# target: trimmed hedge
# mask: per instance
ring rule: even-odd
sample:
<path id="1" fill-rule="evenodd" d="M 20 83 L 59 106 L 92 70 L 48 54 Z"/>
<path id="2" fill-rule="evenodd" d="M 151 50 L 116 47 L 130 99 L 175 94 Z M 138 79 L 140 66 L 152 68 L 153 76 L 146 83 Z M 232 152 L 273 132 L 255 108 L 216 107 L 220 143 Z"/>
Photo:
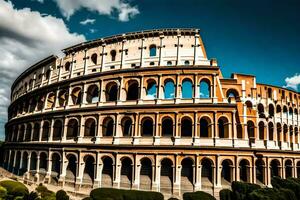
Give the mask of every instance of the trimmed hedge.
<path id="1" fill-rule="evenodd" d="M 8 199 L 18 197 L 24 197 L 28 195 L 29 193 L 29 192 L 26 186 L 23 184 L 19 182 L 10 180 L 5 180 L 0 182 L 0 186 L 4 187 L 7 191 L 7 196 Z"/>
<path id="2" fill-rule="evenodd" d="M 47 187 L 46 187 L 41 184 L 36 188 L 37 193 L 38 193 L 42 200 L 56 200 L 56 194 L 53 192 L 47 189 Z"/>
<path id="3" fill-rule="evenodd" d="M 162 194 L 157 192 L 148 192 L 144 191 L 128 190 L 119 189 L 109 188 L 98 188 L 93 190 L 92 190 L 90 194 L 90 198 L 93 200 L 142 200 L 164 200 L 164 198 Z"/>
<path id="4" fill-rule="evenodd" d="M 64 190 L 59 190 L 58 192 L 57 190 L 56 196 L 56 200 L 69 200 L 69 196 L 67 194 Z"/>
<path id="5" fill-rule="evenodd" d="M 261 188 L 259 185 L 255 184 L 241 182 L 237 181 L 233 181 L 231 186 L 232 190 L 232 198 L 236 200 L 247 200 L 250 193 Z"/>
<path id="6" fill-rule="evenodd" d="M 7 195 L 7 189 L 1 186 L 0 187 L 0 199 L 4 199 Z"/>
<path id="7" fill-rule="evenodd" d="M 282 179 L 279 177 L 273 177 L 271 181 L 273 187 L 278 189 L 285 188 L 283 189 L 288 189 L 294 192 L 294 193 L 298 200 L 300 200 L 300 184 L 299 180 L 294 178 Z"/>
<path id="8" fill-rule="evenodd" d="M 215 197 L 214 197 L 211 195 L 202 191 L 198 191 L 196 192 L 192 192 L 184 193 L 183 196 L 183 200 L 216 200 Z"/>
<path id="9" fill-rule="evenodd" d="M 233 192 L 231 190 L 227 189 L 223 189 L 219 192 L 220 200 L 233 200 Z"/>

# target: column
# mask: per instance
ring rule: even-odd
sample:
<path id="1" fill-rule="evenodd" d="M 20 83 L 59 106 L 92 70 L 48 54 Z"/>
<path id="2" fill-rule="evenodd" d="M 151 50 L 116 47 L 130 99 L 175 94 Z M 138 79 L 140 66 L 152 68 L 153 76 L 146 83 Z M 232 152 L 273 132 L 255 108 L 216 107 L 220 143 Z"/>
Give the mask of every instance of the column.
<path id="1" fill-rule="evenodd" d="M 217 75 L 214 73 L 213 74 L 213 103 L 217 103 L 216 88 L 217 83 L 216 78 Z"/>
<path id="2" fill-rule="evenodd" d="M 180 46 L 182 46 L 180 43 L 180 39 L 181 35 L 182 34 L 178 33 L 177 38 L 177 44 L 174 46 L 177 47 L 176 61 L 176 65 L 178 65 L 180 60 Z"/>
<path id="3" fill-rule="evenodd" d="M 85 121 L 83 116 L 80 116 L 79 127 L 79 135 L 77 137 L 77 143 L 81 143 L 83 139 L 85 128 Z"/>
<path id="4" fill-rule="evenodd" d="M 145 47 L 144 46 L 144 40 L 146 39 L 142 38 L 141 41 L 141 47 L 139 47 L 140 52 L 141 50 L 140 55 L 140 67 L 142 67 L 144 65 L 143 60 L 143 50 L 147 48 Z"/>
<path id="5" fill-rule="evenodd" d="M 160 100 L 163 99 L 163 84 L 161 82 L 161 75 L 158 75 L 158 82 L 157 87 L 158 85 L 157 96 L 157 100 L 156 98 L 157 103 L 160 103 Z"/>
<path id="6" fill-rule="evenodd" d="M 181 173 L 182 166 L 179 162 L 179 156 L 177 155 L 175 155 L 175 166 L 173 166 L 174 180 L 175 178 L 173 188 L 173 194 L 179 194 L 180 192 L 181 175 Z"/>
<path id="7" fill-rule="evenodd" d="M 68 164 L 68 160 L 65 155 L 65 152 L 62 152 L 61 169 L 61 173 L 59 177 L 59 181 L 58 181 L 60 186 L 63 186 L 64 184 L 66 173 Z"/>
<path id="8" fill-rule="evenodd" d="M 49 131 L 48 142 L 52 142 L 53 137 L 53 133 L 54 127 L 53 129 L 54 123 L 54 119 L 52 118 L 50 122 L 50 127 Z"/>
<path id="9" fill-rule="evenodd" d="M 133 136 L 133 144 L 139 144 L 139 140 L 140 134 L 139 135 L 140 120 L 140 115 L 141 114 L 137 113 L 135 115 L 135 121 L 134 125 L 135 124 L 134 128 L 135 128 Z"/>
<path id="10" fill-rule="evenodd" d="M 82 183 L 83 176 L 85 167 L 85 163 L 82 159 L 80 154 L 82 153 L 79 153 L 78 166 L 78 176 L 76 178 L 75 188 L 76 188 L 80 189 L 79 188 Z"/>
<path id="11" fill-rule="evenodd" d="M 96 136 L 95 143 L 98 144 L 100 143 L 100 139 L 102 136 L 102 127 L 101 120 L 101 116 L 99 113 L 97 117 L 97 121 Z"/>
<path id="12" fill-rule="evenodd" d="M 253 155 L 252 160 L 252 183 L 256 184 L 256 167 L 255 162 L 255 158 Z"/>
<path id="13" fill-rule="evenodd" d="M 218 123 L 217 117 L 217 113 L 215 110 L 213 113 L 213 121 L 214 119 L 213 126 L 212 134 L 213 134 L 214 145 L 217 145 L 218 143 L 219 136 L 218 132 L 218 128 L 217 125 L 218 127 L 217 121 Z"/>
<path id="14" fill-rule="evenodd" d="M 153 178 L 152 191 L 156 191 L 158 192 L 160 188 L 160 172 L 161 174 L 160 170 L 161 168 L 160 163 L 159 163 L 157 154 L 153 155 L 155 156 L 155 163 L 152 168 L 153 170 L 152 169 L 153 173 Z"/>
<path id="15" fill-rule="evenodd" d="M 82 101 L 80 106 L 82 106 L 82 104 L 87 104 L 87 84 L 84 83 L 82 87 Z"/>
<path id="16" fill-rule="evenodd" d="M 113 144 L 118 144 L 120 143 L 120 139 L 122 130 L 121 123 L 121 117 L 119 113 L 116 113 L 115 118 L 115 129 L 113 139 Z"/>
<path id="17" fill-rule="evenodd" d="M 118 153 L 116 156 L 116 165 L 115 174 L 115 178 L 113 182 L 113 187 L 115 188 L 119 188 L 120 186 L 121 170 L 121 165 L 120 161 L 118 157 Z"/>
<path id="18" fill-rule="evenodd" d="M 44 121 L 43 119 L 40 124 L 39 137 L 39 142 L 41 142 L 42 138 L 43 131 Z"/>
<path id="19" fill-rule="evenodd" d="M 49 152 L 48 158 L 47 161 L 48 159 L 47 166 L 47 171 L 46 175 L 45 180 L 46 183 L 50 183 L 51 179 L 52 164 L 51 153 L 52 152 Z"/>
<path id="20" fill-rule="evenodd" d="M 49 70 L 50 68 L 50 72 L 48 81 L 48 85 L 51 84 L 51 80 L 53 71 L 53 66 L 50 66 Z"/>
<path id="21" fill-rule="evenodd" d="M 64 142 L 65 142 L 67 137 L 68 123 L 68 119 L 66 118 L 65 117 L 63 121 L 64 121 L 62 136 L 61 141 Z"/>
<path id="22" fill-rule="evenodd" d="M 84 75 L 88 74 L 87 73 L 87 63 L 86 63 L 88 58 L 89 58 L 87 54 L 88 49 L 86 47 L 84 50 L 84 59 L 83 57 L 84 61 Z"/>
<path id="23" fill-rule="evenodd" d="M 137 161 L 136 154 L 134 156 L 134 174 L 133 187 L 132 185 L 133 189 L 139 189 L 140 183 L 140 174 L 141 164 Z"/>
<path id="24" fill-rule="evenodd" d="M 74 62 L 74 57 L 75 53 L 73 52 L 72 51 L 72 56 L 70 68 L 70 73 L 69 78 L 73 78 L 73 74 Z"/>
<path id="25" fill-rule="evenodd" d="M 159 145 L 160 143 L 160 134 L 161 124 L 159 122 L 159 114 L 157 111 L 155 114 L 155 130 L 154 141 L 154 145 Z"/>
<path id="26" fill-rule="evenodd" d="M 222 165 L 219 163 L 220 157 L 219 155 L 216 155 L 216 172 L 215 170 L 217 178 L 216 180 L 217 180 L 216 186 L 217 188 L 221 188 L 222 186 L 221 181 Z"/>
<path id="27" fill-rule="evenodd" d="M 102 176 L 101 178 L 103 168 L 103 164 L 101 160 L 101 155 L 98 151 L 96 154 L 96 167 L 94 184 L 93 188 L 97 188 L 101 187 L 101 180 Z"/>
<path id="28" fill-rule="evenodd" d="M 193 145 L 199 145 L 200 143 L 200 136 L 198 132 L 198 112 L 195 111 L 194 114 L 194 136 Z"/>
<path id="29" fill-rule="evenodd" d="M 63 69 L 62 62 L 63 59 L 59 59 L 59 63 L 61 63 L 57 66 L 58 70 L 58 82 L 62 81 L 61 80 L 61 73 L 62 69 L 61 71 L 62 67 Z"/>
<path id="30" fill-rule="evenodd" d="M 104 42 L 102 45 L 102 53 L 100 53 L 101 59 L 101 67 L 100 72 L 102 72 L 105 66 L 105 55 L 106 57 L 107 53 L 105 53 L 105 48 L 106 44 Z"/>
<path id="31" fill-rule="evenodd" d="M 195 169 L 196 167 L 195 172 L 195 191 L 201 190 L 201 179 L 202 165 L 201 167 L 200 162 L 199 155 L 196 155 L 195 158 Z"/>
<path id="32" fill-rule="evenodd" d="M 180 144 L 180 134 L 179 123 L 178 119 L 179 120 L 178 114 L 179 113 L 175 112 L 175 123 L 174 121 L 175 125 L 175 127 L 174 136 L 175 134 L 174 139 L 174 145 L 176 145 Z"/>
<path id="33" fill-rule="evenodd" d="M 181 94 L 181 89 L 180 78 L 179 74 L 176 74 L 176 79 L 175 88 L 176 86 L 175 91 L 175 103 L 179 103 L 180 102 Z"/>
<path id="34" fill-rule="evenodd" d="M 121 56 L 120 69 L 124 68 L 123 67 L 124 61 L 124 52 L 128 51 L 126 50 L 124 50 L 124 44 L 127 40 L 126 41 L 125 36 L 123 40 L 122 39 L 122 44 L 120 52 L 121 52 Z"/>
<path id="35" fill-rule="evenodd" d="M 143 103 L 142 102 L 145 96 L 144 91 L 145 91 L 144 84 L 144 76 L 140 76 L 140 90 L 139 101 L 138 99 L 139 103 Z"/>
<path id="36" fill-rule="evenodd" d="M 38 154 L 37 158 L 36 171 L 35 177 L 37 182 L 39 182 L 39 176 L 40 162 L 40 155 Z"/>

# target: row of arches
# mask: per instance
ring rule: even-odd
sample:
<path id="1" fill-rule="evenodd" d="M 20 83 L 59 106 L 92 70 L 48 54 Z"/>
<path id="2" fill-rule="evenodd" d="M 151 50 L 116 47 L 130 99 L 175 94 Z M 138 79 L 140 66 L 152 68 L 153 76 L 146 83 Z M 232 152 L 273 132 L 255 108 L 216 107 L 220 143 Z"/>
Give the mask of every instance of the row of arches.
<path id="1" fill-rule="evenodd" d="M 20 141 L 18 142 L 27 141 L 47 141 L 50 136 L 50 131 L 52 131 L 52 140 L 62 140 L 64 128 L 63 120 L 58 119 L 53 122 L 53 126 L 50 121 L 44 120 L 41 125 L 39 122 L 24 124 L 17 126 L 12 132 L 11 136 L 7 141 Z M 121 119 L 119 124 L 121 132 L 117 133 L 117 126 L 115 118 L 108 116 L 103 119 L 99 127 L 96 118 L 91 117 L 84 120 L 84 127 L 82 136 L 87 137 L 96 137 L 100 131 L 101 132 L 100 136 L 107 136 L 109 137 L 117 135 L 125 137 L 131 137 L 138 134 L 134 132 L 136 125 L 132 116 L 125 116 Z M 176 125 L 174 121 L 171 117 L 166 116 L 161 119 L 161 122 L 158 127 L 159 129 L 159 135 L 162 137 L 171 137 L 176 136 Z M 195 135 L 194 130 L 195 125 L 192 118 L 188 116 L 185 116 L 180 119 L 178 126 L 178 136 L 185 137 L 192 137 Z M 152 117 L 145 117 L 141 119 L 139 136 L 155 136 L 156 126 Z M 196 125 L 199 132 L 199 136 L 205 138 L 212 137 L 212 122 L 210 118 L 206 116 L 199 118 L 199 121 Z M 66 139 L 79 137 L 80 133 L 80 121 L 76 118 L 72 118 L 68 120 L 66 131 Z M 218 120 L 218 134 L 220 138 L 229 138 L 230 134 L 229 121 L 227 117 L 221 116 Z"/>
<path id="2" fill-rule="evenodd" d="M 298 109 L 296 108 L 289 107 L 289 108 L 286 106 L 276 105 L 276 113 L 279 114 L 282 112 L 283 112 L 283 117 L 287 117 L 285 118 L 296 116 L 298 115 Z M 269 116 L 266 116 L 265 107 L 262 103 L 259 103 L 257 106 L 258 114 L 260 118 L 273 117 L 274 117 L 275 112 L 275 108 L 273 104 L 269 104 L 268 107 L 268 112 Z"/>
<path id="3" fill-rule="evenodd" d="M 96 165 L 97 161 L 95 156 L 90 154 L 85 155 L 79 162 L 77 155 L 69 152 L 66 156 L 66 162 L 62 162 L 61 154 L 56 152 L 52 153 L 49 160 L 46 152 L 29 152 L 11 151 L 10 158 L 6 160 L 7 168 L 14 172 L 22 175 L 26 172 L 30 172 L 30 174 L 34 174 L 38 172 L 40 180 L 45 178 L 46 174 L 50 171 L 50 183 L 57 183 L 62 175 L 66 184 L 73 184 L 78 181 L 78 176 L 81 180 L 81 184 L 91 186 L 98 184 L 102 187 L 112 187 L 116 181 L 121 188 L 132 188 L 135 182 L 139 184 L 139 189 L 147 190 L 151 190 L 155 182 L 159 184 L 160 191 L 164 193 L 172 193 L 172 189 L 176 180 L 180 180 L 180 187 L 183 192 L 191 191 L 195 190 L 196 185 L 201 183 L 201 188 L 207 191 L 220 184 L 223 188 L 230 187 L 232 181 L 237 180 L 245 182 L 254 182 L 260 185 L 266 185 L 270 184 L 270 177 L 278 176 L 284 178 L 300 176 L 300 161 L 295 163 L 290 159 L 285 159 L 281 164 L 280 160 L 274 158 L 269 161 L 267 166 L 266 158 L 257 158 L 253 164 L 255 171 L 252 171 L 252 163 L 247 159 L 240 158 L 235 166 L 234 160 L 225 157 L 220 160 L 219 168 L 216 166 L 215 161 L 208 157 L 203 157 L 198 164 L 195 162 L 194 158 L 186 156 L 181 159 L 179 163 L 175 163 L 173 159 L 166 157 L 162 157 L 155 162 L 152 157 L 142 157 L 137 160 L 125 155 L 120 157 L 118 162 L 114 156 L 108 154 L 102 155 L 100 159 L 100 165 Z M 177 171 L 178 169 L 180 177 L 176 177 Z M 100 183 L 94 183 L 97 179 Z M 79 168 L 82 167 L 82 172 Z"/>

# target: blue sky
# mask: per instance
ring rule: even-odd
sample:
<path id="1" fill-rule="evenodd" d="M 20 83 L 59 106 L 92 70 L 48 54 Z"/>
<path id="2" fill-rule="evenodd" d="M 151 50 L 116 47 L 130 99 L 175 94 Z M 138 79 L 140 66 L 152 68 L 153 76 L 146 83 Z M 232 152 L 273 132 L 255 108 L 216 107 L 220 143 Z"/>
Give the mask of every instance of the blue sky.
<path id="1" fill-rule="evenodd" d="M 8 93 L 10 85 L 17 75 L 31 64 L 49 54 L 59 52 L 58 50 L 80 41 L 88 40 L 120 33 L 161 28 L 178 28 L 183 27 L 199 28 L 209 58 L 217 58 L 218 62 L 225 77 L 229 77 L 234 72 L 256 75 L 258 82 L 282 86 L 288 85 L 299 90 L 300 76 L 300 68 L 298 62 L 300 55 L 300 39 L 299 35 L 300 29 L 300 1 L 296 0 L 277 1 L 265 0 L 254 0 L 250 1 L 234 0 L 138 0 L 125 1 L 121 0 L 101 0 L 97 1 L 89 0 L 12 0 L 9 7 L 8 1 L 0 0 L 0 54 L 7 55 L 7 59 L 11 59 L 11 63 L 0 61 L 1 76 L 0 103 L 0 127 L 6 122 L 5 110 L 9 102 Z M 49 30 L 49 26 L 56 26 L 55 31 Z M 20 48 L 12 50 L 17 45 L 11 46 L 17 43 Z M 0 135 L 4 134 L 3 128 L 0 128 Z M 10 19 L 17 15 L 19 19 Z M 51 45 L 47 45 L 47 40 L 51 41 Z M 32 52 L 26 54 L 21 51 Z"/>

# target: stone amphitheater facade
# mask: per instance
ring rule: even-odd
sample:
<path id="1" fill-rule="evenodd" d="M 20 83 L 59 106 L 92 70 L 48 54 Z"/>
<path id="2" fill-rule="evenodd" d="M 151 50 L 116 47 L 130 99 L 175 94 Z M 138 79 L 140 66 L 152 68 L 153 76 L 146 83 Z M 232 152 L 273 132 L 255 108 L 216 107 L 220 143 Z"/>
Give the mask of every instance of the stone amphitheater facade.
<path id="1" fill-rule="evenodd" d="M 8 110 L 9 119 L 6 125 L 6 141 L 4 147 L 4 167 L 22 176 L 27 180 L 49 183 L 84 190 L 99 187 L 130 188 L 134 189 L 158 191 L 167 196 L 181 196 L 184 192 L 202 190 L 217 196 L 220 189 L 230 187 L 230 183 L 235 180 L 270 186 L 272 176 L 289 177 L 300 177 L 299 114 L 300 94 L 284 88 L 257 83 L 255 76 L 242 74 L 232 74 L 231 78 L 224 78 L 216 59 L 208 59 L 198 29 L 160 29 L 122 34 L 86 42 L 64 49 L 64 57 L 51 56 L 30 67 L 18 77 L 12 85 L 11 104 Z"/>

